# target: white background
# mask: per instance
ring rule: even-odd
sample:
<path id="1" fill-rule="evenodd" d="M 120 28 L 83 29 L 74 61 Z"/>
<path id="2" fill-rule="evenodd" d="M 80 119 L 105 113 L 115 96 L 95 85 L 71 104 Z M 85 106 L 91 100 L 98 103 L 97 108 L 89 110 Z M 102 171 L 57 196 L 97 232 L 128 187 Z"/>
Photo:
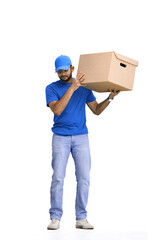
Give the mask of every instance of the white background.
<path id="1" fill-rule="evenodd" d="M 160 77 L 159 68 L 160 57 L 159 12 L 159 1 L 123 0 L 102 1 L 84 0 L 79 1 L 67 0 L 56 1 L 52 0 L 14 0 L 16 1 L 6 0 L 0 2 L 0 22 L 1 26 L 0 49 L 0 111 L 1 115 L 0 134 L 1 139 L 0 164 L 0 224 L 2 239 L 28 239 L 32 240 L 45 239 L 82 239 L 133 240 L 160 239 L 160 200 L 159 187 L 160 183 L 159 152 L 160 129 L 159 98 Z M 73 159 L 69 158 L 64 188 L 64 213 L 61 223 L 61 228 L 57 231 L 47 231 L 46 228 L 50 221 L 48 212 L 50 205 L 49 194 L 52 171 L 51 162 L 52 112 L 45 106 L 45 86 L 58 79 L 54 71 L 54 61 L 56 57 L 62 54 L 70 56 L 75 67 L 74 78 L 76 74 L 80 54 L 101 52 L 114 51 L 139 61 L 139 65 L 136 70 L 135 81 L 133 91 L 120 93 L 105 111 L 99 116 L 94 115 L 87 108 L 87 124 L 89 132 L 92 160 L 91 183 L 88 207 L 88 220 L 96 226 L 94 231 L 87 232 L 75 230 L 74 226 L 75 222 L 74 206 L 76 186 Z M 108 93 L 95 93 L 98 103 L 106 98 Z"/>

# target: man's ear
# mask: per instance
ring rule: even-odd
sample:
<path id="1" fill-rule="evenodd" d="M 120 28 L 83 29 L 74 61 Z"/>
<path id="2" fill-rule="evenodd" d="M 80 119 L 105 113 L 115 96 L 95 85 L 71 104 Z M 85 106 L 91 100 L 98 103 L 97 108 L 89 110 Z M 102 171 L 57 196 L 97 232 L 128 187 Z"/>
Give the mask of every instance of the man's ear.
<path id="1" fill-rule="evenodd" d="M 71 71 L 73 72 L 75 68 L 74 66 L 71 66 Z"/>

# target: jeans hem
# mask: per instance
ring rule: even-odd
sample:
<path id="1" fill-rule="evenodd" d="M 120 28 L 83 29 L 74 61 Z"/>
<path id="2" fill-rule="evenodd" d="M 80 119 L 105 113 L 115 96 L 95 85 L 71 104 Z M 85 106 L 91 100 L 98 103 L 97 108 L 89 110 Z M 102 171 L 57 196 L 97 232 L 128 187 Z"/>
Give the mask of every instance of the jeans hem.
<path id="1" fill-rule="evenodd" d="M 56 216 L 50 216 L 51 221 L 52 219 L 56 219 L 60 221 L 62 219 L 60 217 Z"/>
<path id="2" fill-rule="evenodd" d="M 80 217 L 76 217 L 77 222 L 78 220 L 87 219 L 87 216 L 82 216 Z"/>

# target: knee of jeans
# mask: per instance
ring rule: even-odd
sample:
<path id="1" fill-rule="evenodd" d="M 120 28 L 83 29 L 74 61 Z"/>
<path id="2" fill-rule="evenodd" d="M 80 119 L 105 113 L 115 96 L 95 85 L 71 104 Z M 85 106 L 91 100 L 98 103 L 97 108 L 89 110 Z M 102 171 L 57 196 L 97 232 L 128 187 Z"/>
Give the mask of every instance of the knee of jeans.
<path id="1" fill-rule="evenodd" d="M 59 182 L 59 183 L 64 181 L 65 175 L 66 174 L 55 172 L 54 171 L 52 178 L 53 181 L 55 182 Z"/>
<path id="2" fill-rule="evenodd" d="M 88 181 L 89 183 L 90 179 L 90 171 L 85 169 L 82 171 L 78 171 L 80 170 L 76 169 L 75 172 L 77 182 L 80 181 Z"/>
<path id="3" fill-rule="evenodd" d="M 76 177 L 77 183 L 86 185 L 87 183 L 87 186 L 90 182 L 90 177 L 88 176 L 83 176 L 81 177 Z"/>

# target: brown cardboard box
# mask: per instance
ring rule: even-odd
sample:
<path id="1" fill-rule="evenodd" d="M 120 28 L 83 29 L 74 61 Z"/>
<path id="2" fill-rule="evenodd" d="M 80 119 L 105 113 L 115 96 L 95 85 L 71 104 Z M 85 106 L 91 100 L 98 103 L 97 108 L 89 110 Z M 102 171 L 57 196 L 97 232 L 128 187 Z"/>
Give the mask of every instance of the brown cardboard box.
<path id="1" fill-rule="evenodd" d="M 80 55 L 79 62 L 78 71 L 84 72 L 86 75 L 86 80 L 83 82 L 87 85 L 86 87 L 97 92 L 106 92 L 113 89 L 117 90 L 124 91 L 132 90 L 133 86 L 136 66 L 138 66 L 138 62 L 115 52 L 103 52 L 105 53 L 86 54 Z"/>

